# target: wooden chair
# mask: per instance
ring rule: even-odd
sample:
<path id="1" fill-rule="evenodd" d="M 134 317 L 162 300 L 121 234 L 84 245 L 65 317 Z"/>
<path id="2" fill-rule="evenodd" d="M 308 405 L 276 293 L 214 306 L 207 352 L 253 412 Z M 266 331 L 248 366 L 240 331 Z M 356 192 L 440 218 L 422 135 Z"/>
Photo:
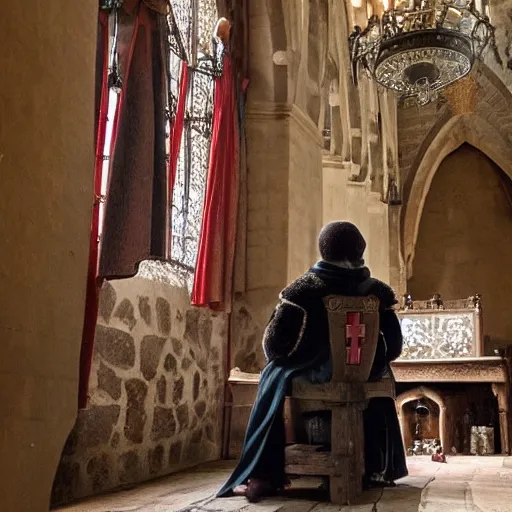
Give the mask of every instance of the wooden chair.
<path id="1" fill-rule="evenodd" d="M 300 414 L 321 411 L 331 411 L 331 434 L 330 451 L 320 451 L 318 446 L 294 444 L 286 448 L 285 472 L 290 475 L 304 475 L 325 476 L 329 478 L 331 501 L 337 505 L 346 505 L 362 492 L 362 483 L 364 471 L 364 452 L 363 413 L 368 399 L 377 396 L 394 396 L 394 387 L 390 381 L 370 384 L 366 382 L 369 376 L 375 354 L 379 332 L 379 300 L 374 297 L 357 297 L 329 296 L 323 300 L 328 313 L 330 341 L 333 365 L 332 381 L 324 384 L 314 384 L 298 379 L 294 381 L 291 397 L 292 407 Z"/>

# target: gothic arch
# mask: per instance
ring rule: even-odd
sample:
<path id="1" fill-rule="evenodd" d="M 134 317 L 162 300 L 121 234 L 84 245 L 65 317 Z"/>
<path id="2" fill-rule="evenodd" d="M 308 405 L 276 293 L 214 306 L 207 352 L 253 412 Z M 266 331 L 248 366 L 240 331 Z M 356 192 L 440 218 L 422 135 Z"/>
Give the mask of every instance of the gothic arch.
<path id="1" fill-rule="evenodd" d="M 403 219 L 403 242 L 404 260 L 406 264 L 407 278 L 412 277 L 413 263 L 420 222 L 427 195 L 434 177 L 442 162 L 447 156 L 465 143 L 468 143 L 486 155 L 492 160 L 512 179 L 512 149 L 509 141 L 495 127 L 477 114 L 466 114 L 452 117 L 439 128 L 435 126 L 432 130 L 438 130 L 431 140 L 418 163 L 416 169 L 412 170 L 406 188 L 406 203 Z"/>
<path id="2" fill-rule="evenodd" d="M 404 184 L 404 205 L 401 218 L 402 257 L 405 264 L 406 279 L 411 277 L 420 221 L 427 195 L 434 177 L 441 163 L 447 156 L 465 143 L 470 144 L 490 158 L 512 179 L 512 95 L 500 78 L 485 64 L 479 62 L 474 75 L 478 84 L 477 102 L 472 113 L 453 115 L 448 107 L 443 111 L 440 118 L 420 144 L 418 156 L 408 174 Z"/>

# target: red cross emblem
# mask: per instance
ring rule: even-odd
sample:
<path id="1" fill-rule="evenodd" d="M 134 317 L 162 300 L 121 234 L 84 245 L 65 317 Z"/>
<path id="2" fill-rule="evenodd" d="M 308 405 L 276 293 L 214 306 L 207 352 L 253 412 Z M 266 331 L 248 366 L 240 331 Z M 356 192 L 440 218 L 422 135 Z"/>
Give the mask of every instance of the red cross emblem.
<path id="1" fill-rule="evenodd" d="M 360 324 L 360 313 L 347 313 L 346 336 L 346 342 L 347 354 L 346 363 L 352 365 L 359 365 L 361 362 L 361 350 L 365 340 L 365 324 Z"/>

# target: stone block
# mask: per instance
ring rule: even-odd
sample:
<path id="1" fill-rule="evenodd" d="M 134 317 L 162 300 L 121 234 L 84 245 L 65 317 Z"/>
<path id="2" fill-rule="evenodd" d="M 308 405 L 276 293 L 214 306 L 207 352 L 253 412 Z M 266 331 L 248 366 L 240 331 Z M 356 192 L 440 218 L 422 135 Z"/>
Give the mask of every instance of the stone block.
<path id="1" fill-rule="evenodd" d="M 176 432 L 176 422 L 173 409 L 171 409 L 160 407 L 156 407 L 154 411 L 153 422 L 151 434 L 151 439 L 154 441 L 158 441 L 161 439 L 166 439 L 172 437 Z"/>
<path id="2" fill-rule="evenodd" d="M 97 376 L 98 380 L 98 388 L 104 391 L 110 395 L 114 400 L 118 400 L 121 396 L 121 378 L 117 377 L 115 371 L 111 369 L 101 362 L 100 365 Z"/>
<path id="3" fill-rule="evenodd" d="M 211 315 L 200 311 L 196 309 L 191 309 L 186 312 L 185 323 L 185 331 L 184 338 L 189 344 L 195 355 L 194 359 L 196 363 L 203 371 L 207 371 L 208 363 L 208 352 L 211 345 L 211 341 L 213 326 Z"/>
<path id="4" fill-rule="evenodd" d="M 103 359 L 113 366 L 125 369 L 129 369 L 133 367 L 135 363 L 135 343 L 133 337 L 129 334 L 118 329 L 97 325 L 96 329 L 95 344 L 95 349 Z"/>
<path id="5" fill-rule="evenodd" d="M 177 380 L 174 381 L 173 392 L 173 403 L 177 405 L 178 404 L 182 401 L 184 392 L 184 379 L 181 375 Z"/>
<path id="6" fill-rule="evenodd" d="M 163 298 L 159 297 L 156 302 L 156 308 L 157 316 L 158 328 L 161 333 L 165 335 L 169 335 L 171 328 L 171 310 L 169 302 Z"/>
<path id="7" fill-rule="evenodd" d="M 81 449 L 87 449 L 108 444 L 118 420 L 120 413 L 120 405 L 109 405 L 107 406 L 93 406 L 84 410 L 80 410 L 78 416 L 75 428 L 78 445 Z"/>
<path id="8" fill-rule="evenodd" d="M 148 391 L 148 387 L 146 383 L 138 379 L 131 379 L 125 382 L 125 386 L 127 393 L 127 400 L 126 421 L 124 429 L 124 433 L 126 438 L 133 443 L 138 444 L 142 443 L 144 439 L 144 428 L 146 421 L 145 403 Z"/>
<path id="9" fill-rule="evenodd" d="M 196 371 L 194 375 L 193 384 L 193 400 L 195 401 L 198 399 L 200 391 L 200 376 L 199 372 Z"/>
<path id="10" fill-rule="evenodd" d="M 176 373 L 177 369 L 177 362 L 176 358 L 171 354 L 168 354 L 165 359 L 164 363 L 164 367 L 165 371 L 169 372 Z"/>
<path id="11" fill-rule="evenodd" d="M 131 483 L 137 481 L 140 477 L 140 462 L 139 457 L 136 451 L 130 451 L 121 455 L 119 459 L 119 464 L 120 468 L 119 475 L 120 481 L 123 483 Z"/>
<path id="12" fill-rule="evenodd" d="M 190 342 L 197 343 L 199 339 L 199 325 L 200 311 L 197 309 L 193 309 L 186 311 L 185 322 L 185 332 L 184 336 L 186 340 Z"/>
<path id="13" fill-rule="evenodd" d="M 153 379 L 156 376 L 157 370 L 165 343 L 166 342 L 165 338 L 150 335 L 144 337 L 141 343 L 140 361 L 141 367 L 141 372 L 145 379 L 149 381 Z"/>
<path id="14" fill-rule="evenodd" d="M 157 384 L 157 398 L 160 404 L 164 404 L 166 403 L 167 391 L 167 381 L 165 377 L 161 376 Z"/>
<path id="15" fill-rule="evenodd" d="M 114 314 L 114 317 L 118 318 L 127 325 L 130 331 L 135 327 L 136 323 L 134 312 L 134 308 L 132 304 L 129 299 L 126 298 L 121 301 Z"/>
<path id="16" fill-rule="evenodd" d="M 110 472 L 111 470 L 107 454 L 103 454 L 100 456 L 94 457 L 87 463 L 87 472 L 90 477 L 91 482 L 91 486 L 94 492 L 99 492 L 109 487 L 110 483 Z"/>
<path id="17" fill-rule="evenodd" d="M 116 303 L 117 297 L 114 287 L 107 281 L 105 281 L 101 289 L 100 293 L 98 309 L 98 314 L 104 319 L 106 323 L 109 323 L 110 319 Z"/>
<path id="18" fill-rule="evenodd" d="M 145 296 L 140 296 L 139 299 L 138 305 L 139 309 L 139 313 L 141 317 L 145 322 L 148 326 L 151 325 L 151 307 L 149 301 L 149 297 Z"/>
<path id="19" fill-rule="evenodd" d="M 193 363 L 193 362 L 190 358 L 186 357 L 182 360 L 182 362 L 181 367 L 183 371 L 188 371 L 192 365 Z"/>
<path id="20" fill-rule="evenodd" d="M 180 340 L 176 338 L 171 338 L 171 341 L 174 353 L 176 356 L 181 357 L 183 354 L 183 342 Z"/>
<path id="21" fill-rule="evenodd" d="M 195 404 L 194 408 L 197 415 L 200 419 L 203 418 L 204 415 L 206 411 L 206 402 L 202 400 Z"/>
<path id="22" fill-rule="evenodd" d="M 176 411 L 178 423 L 179 432 L 181 432 L 188 428 L 189 424 L 189 408 L 188 404 L 184 404 L 180 406 L 179 406 Z"/>

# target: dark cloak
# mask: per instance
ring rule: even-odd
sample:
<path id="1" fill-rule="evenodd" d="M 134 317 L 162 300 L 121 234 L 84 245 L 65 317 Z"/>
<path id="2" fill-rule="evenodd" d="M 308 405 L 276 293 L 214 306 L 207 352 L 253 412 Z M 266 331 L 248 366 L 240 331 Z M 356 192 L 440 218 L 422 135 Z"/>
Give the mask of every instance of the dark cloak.
<path id="1" fill-rule="evenodd" d="M 285 432 L 282 412 L 284 399 L 292 378 L 301 377 L 316 382 L 325 382 L 331 379 L 328 317 L 322 299 L 329 295 L 364 296 L 375 295 L 380 301 L 380 334 L 370 380 L 379 380 L 389 372 L 389 363 L 400 355 L 402 348 L 402 337 L 399 322 L 392 308 L 397 303 L 394 293 L 388 285 L 371 277 L 367 267 L 352 269 L 343 268 L 321 261 L 281 292 L 279 302 L 272 315 L 264 335 L 263 346 L 268 363 L 261 374 L 256 398 L 248 424 L 242 455 L 233 473 L 218 493 L 219 497 L 230 495 L 234 487 L 246 483 L 249 476 L 269 480 L 275 488 L 281 488 L 285 485 L 284 464 Z M 393 399 L 378 398 L 371 400 L 364 414 L 366 476 L 391 481 L 407 475 L 407 471 L 401 435 Z"/>

